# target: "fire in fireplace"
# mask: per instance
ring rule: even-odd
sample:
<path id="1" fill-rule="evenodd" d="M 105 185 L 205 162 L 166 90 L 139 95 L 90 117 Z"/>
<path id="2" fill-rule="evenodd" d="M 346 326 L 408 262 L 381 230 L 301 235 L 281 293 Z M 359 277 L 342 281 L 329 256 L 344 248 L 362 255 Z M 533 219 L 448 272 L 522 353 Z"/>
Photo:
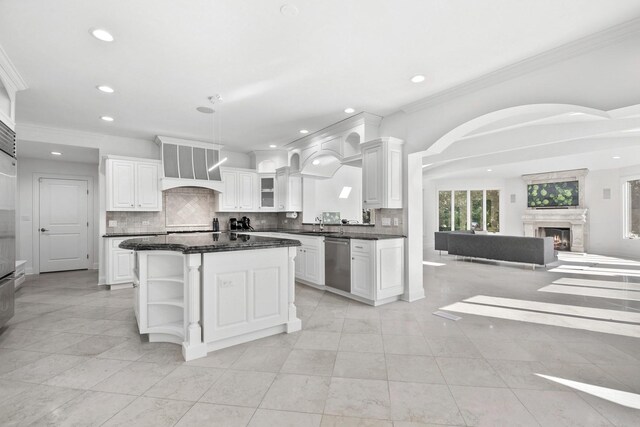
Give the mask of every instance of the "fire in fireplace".
<path id="1" fill-rule="evenodd" d="M 540 227 L 539 234 L 542 237 L 553 237 L 554 243 L 554 249 L 560 251 L 571 251 L 571 228 Z"/>

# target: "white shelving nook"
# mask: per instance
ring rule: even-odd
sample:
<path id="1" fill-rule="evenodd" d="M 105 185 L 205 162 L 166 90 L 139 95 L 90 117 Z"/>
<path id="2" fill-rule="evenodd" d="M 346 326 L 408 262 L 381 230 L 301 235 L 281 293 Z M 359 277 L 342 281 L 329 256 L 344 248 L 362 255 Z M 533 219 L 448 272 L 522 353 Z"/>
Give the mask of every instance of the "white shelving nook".
<path id="1" fill-rule="evenodd" d="M 189 294 L 186 289 L 188 268 L 186 265 L 188 258 L 178 252 L 166 251 L 145 251 L 136 253 L 136 267 L 134 271 L 134 283 L 136 287 L 135 298 L 135 312 L 140 332 L 149 334 L 149 342 L 170 342 L 180 344 L 185 340 L 187 324 L 187 308 L 185 304 L 185 295 Z"/>

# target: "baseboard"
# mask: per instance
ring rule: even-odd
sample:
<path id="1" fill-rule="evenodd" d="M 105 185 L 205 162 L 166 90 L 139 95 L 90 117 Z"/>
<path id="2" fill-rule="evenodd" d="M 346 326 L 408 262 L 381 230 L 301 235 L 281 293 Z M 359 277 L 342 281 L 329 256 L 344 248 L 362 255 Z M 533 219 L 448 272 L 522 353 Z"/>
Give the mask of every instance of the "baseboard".
<path id="1" fill-rule="evenodd" d="M 35 274 L 32 267 L 27 267 L 29 268 L 25 268 L 25 275 L 31 275 Z"/>

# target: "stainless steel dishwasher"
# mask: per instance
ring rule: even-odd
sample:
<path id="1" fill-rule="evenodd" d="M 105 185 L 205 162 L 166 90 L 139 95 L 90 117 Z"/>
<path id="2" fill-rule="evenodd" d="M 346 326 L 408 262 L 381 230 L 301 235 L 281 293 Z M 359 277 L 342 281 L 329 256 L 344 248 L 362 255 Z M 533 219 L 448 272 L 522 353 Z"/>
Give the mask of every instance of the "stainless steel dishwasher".
<path id="1" fill-rule="evenodd" d="M 346 292 L 351 292 L 351 261 L 349 240 L 345 239 L 325 237 L 325 285 Z"/>

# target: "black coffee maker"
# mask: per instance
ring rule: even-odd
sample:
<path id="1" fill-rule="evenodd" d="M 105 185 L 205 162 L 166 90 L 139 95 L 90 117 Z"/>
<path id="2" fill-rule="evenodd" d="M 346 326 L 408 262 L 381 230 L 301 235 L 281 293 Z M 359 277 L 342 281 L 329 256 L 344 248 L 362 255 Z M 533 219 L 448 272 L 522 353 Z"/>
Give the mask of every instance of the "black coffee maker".
<path id="1" fill-rule="evenodd" d="M 250 224 L 250 220 L 248 217 L 244 216 L 243 216 L 239 222 L 239 228 L 237 229 L 248 230 L 253 230 L 253 228 Z"/>
<path id="2" fill-rule="evenodd" d="M 229 218 L 229 230 L 231 231 L 235 231 L 240 229 L 240 225 L 237 220 L 236 218 Z"/>

